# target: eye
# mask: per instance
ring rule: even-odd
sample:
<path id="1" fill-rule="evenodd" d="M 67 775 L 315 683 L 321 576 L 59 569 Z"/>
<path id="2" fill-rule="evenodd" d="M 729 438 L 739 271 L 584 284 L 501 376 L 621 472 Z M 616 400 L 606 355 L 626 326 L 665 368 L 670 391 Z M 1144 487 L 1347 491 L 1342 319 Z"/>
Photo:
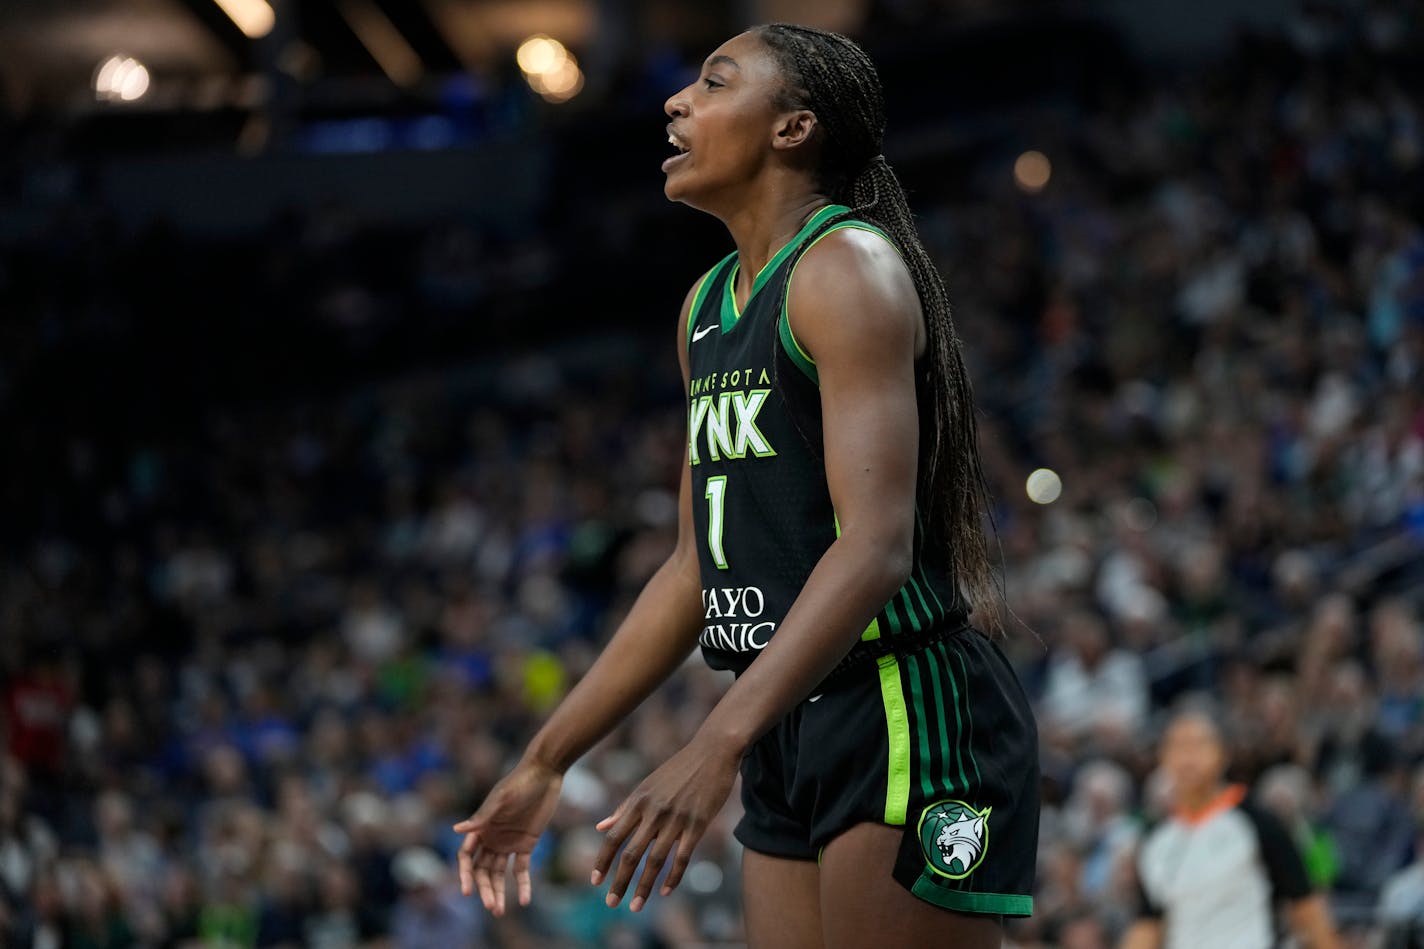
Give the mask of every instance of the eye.
<path id="1" fill-rule="evenodd" d="M 709 90 L 722 87 L 723 83 L 717 81 L 709 77 L 703 79 L 704 83 Z"/>

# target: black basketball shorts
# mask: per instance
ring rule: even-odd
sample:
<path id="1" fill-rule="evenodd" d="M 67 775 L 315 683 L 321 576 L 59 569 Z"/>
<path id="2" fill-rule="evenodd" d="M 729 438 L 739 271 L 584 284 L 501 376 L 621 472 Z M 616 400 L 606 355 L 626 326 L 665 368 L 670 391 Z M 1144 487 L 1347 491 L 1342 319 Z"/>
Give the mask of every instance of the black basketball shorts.
<path id="1" fill-rule="evenodd" d="M 790 859 L 815 859 L 836 836 L 860 822 L 876 822 L 904 829 L 893 877 L 918 898 L 957 912 L 1011 916 L 1030 916 L 1039 824 L 1039 778 L 1037 732 L 1029 702 L 998 644 L 967 627 L 905 654 L 884 656 L 801 703 L 751 748 L 741 763 L 743 816 L 734 834 L 753 851 Z"/>

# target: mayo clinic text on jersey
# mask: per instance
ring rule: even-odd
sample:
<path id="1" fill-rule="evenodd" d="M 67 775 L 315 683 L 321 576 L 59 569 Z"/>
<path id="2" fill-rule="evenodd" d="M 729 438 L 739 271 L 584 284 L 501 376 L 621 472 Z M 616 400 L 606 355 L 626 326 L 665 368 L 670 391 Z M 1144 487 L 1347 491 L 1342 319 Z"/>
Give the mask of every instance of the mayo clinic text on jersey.
<path id="1" fill-rule="evenodd" d="M 758 651 L 766 646 L 776 627 L 776 622 L 759 620 L 765 609 L 764 595 L 759 587 L 720 587 L 703 590 L 704 617 L 707 621 L 698 640 L 701 646 L 722 650 L 740 652 Z"/>

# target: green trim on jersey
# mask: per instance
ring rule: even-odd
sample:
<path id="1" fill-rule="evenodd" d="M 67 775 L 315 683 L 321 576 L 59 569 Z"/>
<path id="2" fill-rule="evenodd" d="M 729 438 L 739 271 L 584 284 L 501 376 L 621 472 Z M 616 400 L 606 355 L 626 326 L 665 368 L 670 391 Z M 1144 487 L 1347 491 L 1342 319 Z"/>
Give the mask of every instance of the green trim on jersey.
<path id="1" fill-rule="evenodd" d="M 756 274 L 748 300 L 748 306 L 751 301 L 777 271 L 788 256 L 799 249 L 803 241 L 828 219 L 850 210 L 845 205 L 830 204 L 816 210 L 792 238 L 780 248 Z M 740 263 L 739 259 L 733 266 L 727 280 L 725 298 L 720 312 L 723 332 L 728 332 L 739 322 L 742 312 L 736 301 L 735 286 Z"/>
<path id="2" fill-rule="evenodd" d="M 899 827 L 906 823 L 910 788 L 911 754 L 908 713 L 901 681 L 900 665 L 894 653 L 880 657 L 877 661 L 882 699 L 886 719 L 889 749 L 887 767 L 887 789 L 883 823 Z"/>
<path id="3" fill-rule="evenodd" d="M 809 251 L 824 238 L 839 230 L 846 229 L 863 230 L 880 236 L 903 258 L 898 246 L 883 230 L 866 222 L 849 219 L 834 224 L 808 244 L 793 265 L 786 281 L 786 289 L 778 322 L 778 334 L 785 351 L 795 365 L 814 383 L 819 384 L 818 372 L 813 358 L 809 355 L 796 338 L 790 324 L 789 313 L 789 293 L 796 269 Z"/>
<path id="4" fill-rule="evenodd" d="M 685 328 L 686 345 L 690 350 L 695 330 L 695 325 L 707 293 L 722 268 L 736 255 L 734 251 L 722 259 L 701 278 L 694 293 Z"/>

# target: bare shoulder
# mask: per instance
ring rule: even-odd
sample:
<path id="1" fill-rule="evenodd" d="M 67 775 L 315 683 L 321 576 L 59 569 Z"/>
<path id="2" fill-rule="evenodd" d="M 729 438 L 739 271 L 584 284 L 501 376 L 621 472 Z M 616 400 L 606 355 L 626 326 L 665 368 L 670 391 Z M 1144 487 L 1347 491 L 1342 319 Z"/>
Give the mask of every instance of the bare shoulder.
<path id="1" fill-rule="evenodd" d="M 689 359 L 687 351 L 688 322 L 692 315 L 691 312 L 702 284 L 710 277 L 712 271 L 708 271 L 692 284 L 687 293 L 682 304 L 677 324 L 677 349 L 680 368 L 685 382 L 689 379 L 690 372 Z"/>
<path id="2" fill-rule="evenodd" d="M 685 334 L 687 324 L 694 302 L 703 283 L 710 277 L 711 271 L 708 271 L 694 281 L 688 290 L 681 306 L 678 323 L 680 332 Z"/>
<path id="3" fill-rule="evenodd" d="M 861 228 L 847 227 L 830 232 L 806 250 L 794 269 L 788 291 L 788 315 L 793 333 L 815 359 L 817 348 L 872 336 L 891 341 L 907 336 L 917 342 L 922 332 L 921 307 L 912 277 L 898 250 L 881 235 Z"/>

